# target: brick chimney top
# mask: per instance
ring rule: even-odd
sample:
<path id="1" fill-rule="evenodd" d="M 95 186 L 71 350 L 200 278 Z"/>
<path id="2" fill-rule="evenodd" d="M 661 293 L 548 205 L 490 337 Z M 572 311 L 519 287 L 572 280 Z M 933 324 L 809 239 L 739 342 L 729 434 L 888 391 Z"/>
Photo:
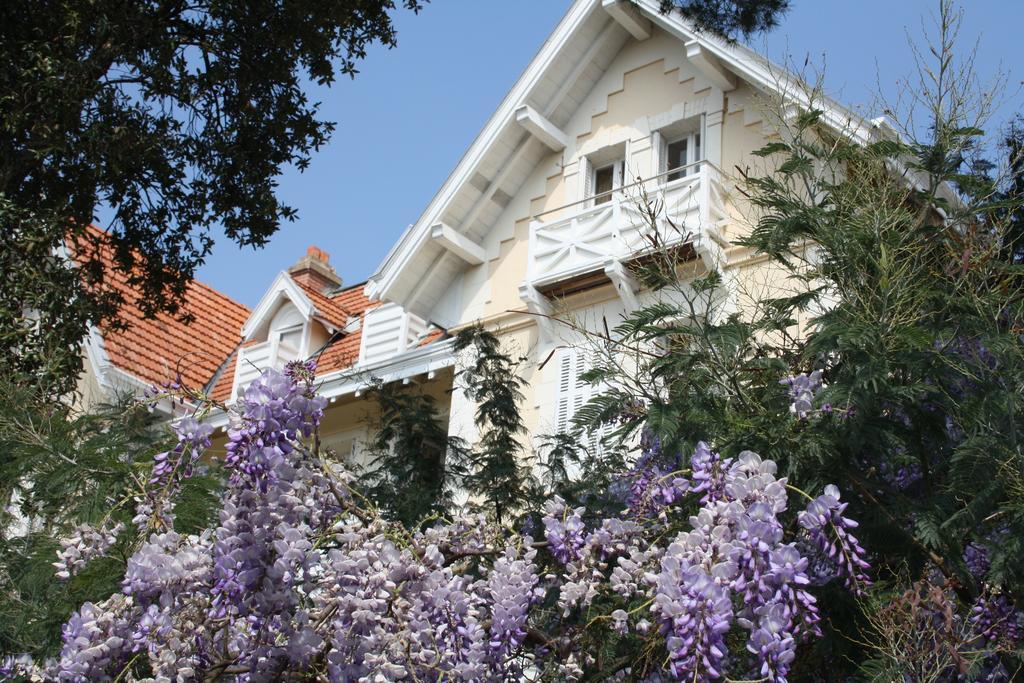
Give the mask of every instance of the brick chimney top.
<path id="1" fill-rule="evenodd" d="M 343 280 L 329 263 L 329 254 L 315 246 L 309 246 L 306 255 L 287 270 L 297 283 L 317 289 L 323 292 L 341 286 Z"/>

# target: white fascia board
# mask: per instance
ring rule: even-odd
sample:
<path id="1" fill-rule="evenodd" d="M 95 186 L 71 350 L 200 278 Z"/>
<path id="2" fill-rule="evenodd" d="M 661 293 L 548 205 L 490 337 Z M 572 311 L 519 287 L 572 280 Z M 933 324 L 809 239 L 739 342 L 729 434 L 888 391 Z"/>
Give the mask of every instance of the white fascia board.
<path id="1" fill-rule="evenodd" d="M 321 385 L 318 394 L 331 398 L 354 393 L 360 389 L 364 389 L 372 379 L 379 379 L 386 383 L 405 379 L 440 369 L 454 366 L 456 358 L 454 350 L 454 338 L 422 346 L 371 364 L 362 364 L 330 374 L 318 379 Z"/>
<path id="2" fill-rule="evenodd" d="M 242 328 L 242 336 L 245 341 L 251 340 L 254 333 L 273 313 L 282 297 L 289 299 L 307 320 L 317 315 L 316 308 L 308 297 L 286 272 L 282 271 L 277 276 L 248 318 Z"/>
<path id="3" fill-rule="evenodd" d="M 473 265 L 481 265 L 485 260 L 485 251 L 481 245 L 444 223 L 435 223 L 431 228 L 431 239 L 440 246 L 457 256 L 468 264 Z"/>
<path id="4" fill-rule="evenodd" d="M 128 389 L 135 396 L 142 396 L 152 385 L 124 369 L 117 366 L 111 362 L 106 352 L 101 330 L 95 326 L 90 326 L 84 346 L 87 357 L 100 387 L 107 395 L 107 399 L 113 399 L 115 393 L 119 390 Z M 172 415 L 173 401 L 165 400 L 154 403 L 154 409 L 167 416 Z"/>
<path id="5" fill-rule="evenodd" d="M 543 143 L 553 151 L 558 152 L 566 148 L 568 141 L 565 133 L 529 105 L 525 104 L 516 109 L 515 116 L 517 123 L 532 135 Z"/>
<path id="6" fill-rule="evenodd" d="M 87 357 L 99 384 L 105 391 L 113 388 L 108 375 L 113 366 L 106 351 L 101 331 L 96 325 L 91 325 L 88 330 L 86 341 L 84 345 Z"/>
<path id="7" fill-rule="evenodd" d="M 601 0 L 576 0 L 553 31 L 477 137 L 464 154 L 450 175 L 415 224 L 408 228 L 367 283 L 366 294 L 371 300 L 391 300 L 389 295 L 400 275 L 430 237 L 430 227 L 439 220 L 458 190 L 471 179 L 482 161 L 497 139 L 514 121 L 515 110 L 520 106 L 557 58 L 562 47 L 578 28 L 600 5 Z"/>
<path id="8" fill-rule="evenodd" d="M 412 350 L 372 364 L 360 365 L 318 377 L 316 381 L 318 395 L 330 399 L 352 394 L 366 387 L 374 378 L 388 383 L 426 374 L 455 365 L 454 339 L 449 339 Z M 230 420 L 230 414 L 220 409 L 213 409 L 205 420 L 217 429 L 226 427 Z"/>

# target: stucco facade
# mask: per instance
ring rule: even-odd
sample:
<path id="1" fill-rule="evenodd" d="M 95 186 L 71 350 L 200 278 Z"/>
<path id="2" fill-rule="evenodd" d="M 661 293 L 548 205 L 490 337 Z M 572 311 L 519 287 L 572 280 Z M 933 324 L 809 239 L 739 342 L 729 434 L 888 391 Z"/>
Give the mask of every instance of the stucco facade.
<path id="1" fill-rule="evenodd" d="M 509 352 L 526 359 L 521 371 L 526 384 L 524 416 L 532 442 L 562 425 L 566 363 L 558 360 L 586 344 L 582 330 L 613 328 L 624 316 L 656 295 L 636 287 L 627 265 L 640 249 L 629 236 L 644 228 L 632 211 L 642 192 L 656 196 L 689 233 L 678 241 L 693 245 L 692 260 L 678 264 L 683 279 L 718 268 L 725 282 L 719 304 L 727 312 L 748 312 L 761 300 L 791 291 L 794 285 L 785 272 L 734 243 L 750 230 L 750 216 L 735 185 L 739 170 L 758 172 L 769 162 L 752 153 L 780 134 L 772 112 L 793 95 L 782 91 L 788 75 L 742 47 L 726 45 L 689 31 L 678 18 L 666 18 L 642 1 L 635 8 L 614 0 L 581 0 L 575 4 L 416 225 L 406 233 L 368 285 L 372 296 L 398 303 L 429 320 L 442 321 L 450 333 L 477 323 L 497 333 Z M 456 387 L 451 404 L 451 433 L 473 440 L 472 405 Z M 688 179 L 667 174 L 666 143 L 689 136 Z M 614 211 L 598 205 L 595 169 L 615 163 Z M 440 241 L 421 237 L 432 224 L 457 234 Z M 445 248 L 456 237 L 465 239 L 458 252 Z M 600 245 L 588 230 L 610 233 Z M 846 126 L 845 112 L 832 112 Z"/>

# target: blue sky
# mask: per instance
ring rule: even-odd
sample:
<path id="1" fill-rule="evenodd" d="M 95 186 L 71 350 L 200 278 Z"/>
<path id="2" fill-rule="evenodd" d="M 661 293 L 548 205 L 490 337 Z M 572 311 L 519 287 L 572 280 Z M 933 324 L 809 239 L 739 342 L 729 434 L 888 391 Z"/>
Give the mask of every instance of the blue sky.
<path id="1" fill-rule="evenodd" d="M 306 172 L 287 171 L 280 180 L 280 196 L 300 212 L 297 221 L 285 225 L 261 250 L 243 249 L 221 239 L 197 278 L 247 305 L 255 305 L 277 272 L 295 262 L 312 243 L 330 253 L 332 263 L 348 284 L 362 281 L 372 274 L 401 232 L 416 219 L 570 4 L 569 0 L 435 0 L 418 15 L 404 12 L 397 14 L 398 48 L 371 50 L 357 78 L 314 93 L 324 117 L 339 124 L 331 142 L 317 153 Z M 906 32 L 921 35 L 921 22 L 937 10 L 937 0 L 792 0 L 792 9 L 774 32 L 750 44 L 775 60 L 822 66 L 828 92 L 848 105 L 862 109 L 873 103 L 879 81 L 890 98 L 897 90 L 892 84 L 913 70 Z M 1018 33 L 1024 22 L 1024 0 L 964 0 L 967 11 L 960 37 L 967 48 L 980 38 L 977 67 L 983 76 L 1001 69 L 1009 73 L 1009 100 L 998 113 L 1005 120 L 1021 104 L 1020 83 L 1024 76 Z"/>

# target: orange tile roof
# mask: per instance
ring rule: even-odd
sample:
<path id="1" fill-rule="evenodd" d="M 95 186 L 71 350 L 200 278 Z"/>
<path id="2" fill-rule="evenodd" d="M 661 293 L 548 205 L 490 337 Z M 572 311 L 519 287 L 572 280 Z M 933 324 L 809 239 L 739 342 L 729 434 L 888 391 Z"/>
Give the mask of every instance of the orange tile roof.
<path id="1" fill-rule="evenodd" d="M 217 378 L 209 394 L 215 400 L 223 402 L 230 398 L 237 364 L 237 349 L 255 344 L 261 340 L 241 342 L 241 329 L 251 314 L 248 308 L 198 281 L 189 284 L 181 312 L 194 315 L 192 323 L 186 323 L 171 315 L 160 313 L 153 319 L 145 319 L 136 304 L 140 296 L 127 285 L 127 275 L 114 269 L 108 249 L 102 253 L 107 265 L 108 285 L 118 288 L 125 300 L 120 316 L 129 325 L 126 330 L 102 330 L 104 348 L 113 365 L 146 383 L 161 383 L 181 377 L 189 387 L 202 388 Z M 366 297 L 362 282 L 327 295 L 314 285 L 293 279 L 312 301 L 319 316 L 341 331 L 353 317 L 363 318 L 367 311 L 379 305 Z M 357 330 L 341 335 L 336 334 L 318 356 L 317 376 L 322 376 L 349 368 L 358 361 L 362 332 L 361 323 Z M 444 336 L 444 330 L 433 330 L 418 345 L 425 346 Z M 95 228 L 93 237 L 101 237 L 105 234 Z"/>
<path id="2" fill-rule="evenodd" d="M 361 314 L 369 304 L 368 299 L 364 305 L 365 298 L 362 294 L 364 283 L 342 290 L 329 296 L 319 288 L 303 280 L 292 277 L 293 280 L 311 300 L 320 316 L 339 329 L 344 328 L 351 316 Z M 349 296 L 349 292 L 358 287 L 358 297 Z"/>
<path id="3" fill-rule="evenodd" d="M 128 284 L 128 274 L 114 267 L 111 249 L 102 243 L 107 233 L 90 225 L 91 245 L 96 246 L 104 265 L 105 285 L 116 289 L 125 300 L 119 314 L 120 322 L 127 324 L 127 329 L 111 329 L 109 325 L 101 331 L 105 351 L 112 365 L 146 383 L 163 383 L 180 377 L 188 386 L 202 388 L 212 379 L 217 370 L 240 342 L 242 326 L 249 315 L 249 308 L 204 284 L 194 280 L 188 284 L 180 309 L 180 315 L 192 314 L 192 322 L 185 322 L 175 315 L 159 313 L 153 318 L 144 318 L 137 305 L 141 295 Z"/>

